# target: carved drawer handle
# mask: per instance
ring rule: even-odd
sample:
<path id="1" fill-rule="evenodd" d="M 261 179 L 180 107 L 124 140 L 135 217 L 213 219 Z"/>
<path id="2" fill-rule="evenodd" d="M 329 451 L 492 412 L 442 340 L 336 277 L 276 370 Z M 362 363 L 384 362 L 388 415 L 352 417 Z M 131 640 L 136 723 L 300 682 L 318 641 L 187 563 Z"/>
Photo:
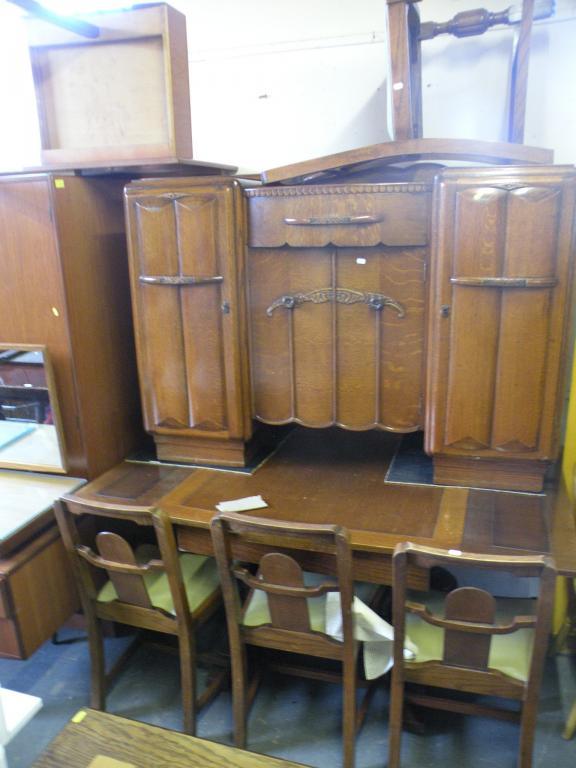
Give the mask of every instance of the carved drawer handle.
<path id="1" fill-rule="evenodd" d="M 558 282 L 556 278 L 533 278 L 529 277 L 523 278 L 497 277 L 450 277 L 450 283 L 457 285 L 475 287 L 521 288 L 531 289 L 538 289 L 555 287 Z"/>
<path id="2" fill-rule="evenodd" d="M 182 286 L 190 286 L 222 282 L 224 278 L 220 276 L 197 277 L 191 276 L 141 276 L 138 277 L 141 283 L 153 285 Z"/>
<path id="3" fill-rule="evenodd" d="M 334 216 L 325 216 L 301 218 L 284 218 L 284 223 L 288 225 L 299 226 L 313 226 L 336 225 L 357 225 L 378 223 L 383 219 L 370 215 L 359 215 L 355 216 L 346 216 L 342 217 Z"/>
<path id="4" fill-rule="evenodd" d="M 302 304 L 309 302 L 316 304 L 331 302 L 346 304 L 364 303 L 376 311 L 381 311 L 387 306 L 394 308 L 401 319 L 405 316 L 405 309 L 400 303 L 390 297 L 380 293 L 363 292 L 342 288 L 323 288 L 306 293 L 286 294 L 275 299 L 265 312 L 270 317 L 277 308 L 293 309 Z"/>

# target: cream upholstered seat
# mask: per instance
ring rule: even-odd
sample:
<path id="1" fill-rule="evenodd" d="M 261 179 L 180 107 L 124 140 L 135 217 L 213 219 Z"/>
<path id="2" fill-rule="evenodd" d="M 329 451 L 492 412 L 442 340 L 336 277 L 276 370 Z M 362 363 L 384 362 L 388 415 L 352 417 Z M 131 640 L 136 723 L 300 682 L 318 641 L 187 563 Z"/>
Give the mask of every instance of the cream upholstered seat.
<path id="1" fill-rule="evenodd" d="M 219 590 L 219 581 L 216 561 L 212 558 L 204 556 L 191 554 L 180 554 L 178 558 L 183 582 L 190 611 L 194 611 L 215 592 Z M 145 574 L 143 578 L 152 606 L 173 615 L 176 613 L 168 579 L 166 572 L 153 571 Z M 155 546 L 146 544 L 138 547 L 135 551 L 136 560 L 140 564 L 144 564 L 149 561 L 160 557 L 160 552 Z M 108 580 L 100 590 L 97 598 L 98 602 L 107 603 L 118 599 L 118 594 L 111 580 Z"/>
<path id="2" fill-rule="evenodd" d="M 529 628 L 504 635 L 492 635 L 487 667 L 524 682 L 528 680 L 534 639 L 534 630 Z M 416 650 L 414 658 L 410 659 L 411 663 L 425 663 L 431 661 L 439 661 L 443 659 L 445 634 L 442 628 L 429 624 L 417 615 L 408 613 L 406 617 L 406 645 L 413 644 Z M 498 598 L 497 603 L 497 617 L 499 621 L 512 620 L 517 614 L 530 615 L 534 613 L 536 600 Z M 442 613 L 443 595 L 435 592 L 429 593 L 411 593 L 410 597 L 424 604 L 434 614 Z"/>

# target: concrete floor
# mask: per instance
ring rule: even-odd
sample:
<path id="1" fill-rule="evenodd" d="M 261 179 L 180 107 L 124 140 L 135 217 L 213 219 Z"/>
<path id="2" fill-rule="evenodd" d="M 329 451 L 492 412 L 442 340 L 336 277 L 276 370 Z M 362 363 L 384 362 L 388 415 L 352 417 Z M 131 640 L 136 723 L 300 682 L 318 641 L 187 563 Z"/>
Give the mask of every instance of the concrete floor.
<path id="1" fill-rule="evenodd" d="M 341 766 L 340 721 L 341 712 L 339 686 L 292 678 L 270 675 L 260 687 L 249 721 L 249 749 L 277 756 L 320 768 Z M 27 768 L 77 710 L 89 703 L 89 664 L 87 644 L 83 642 L 55 646 L 49 641 L 27 661 L 0 660 L 0 682 L 2 686 L 42 697 L 45 706 L 34 719 L 10 744 L 7 751 L 10 768 Z M 405 734 L 403 744 L 403 767 L 408 768 L 425 768 L 439 765 L 472 768 L 514 768 L 516 759 L 518 729 L 514 724 L 437 712 L 427 710 L 425 735 Z M 120 674 L 108 700 L 108 712 L 178 730 L 181 726 L 177 656 L 143 644 Z M 561 736 L 564 720 L 576 693 L 576 657 L 548 658 L 542 693 L 533 768 L 576 768 L 576 739 L 567 743 Z M 383 768 L 386 764 L 388 702 L 388 691 L 378 689 L 357 745 L 357 768 Z M 229 692 L 223 692 L 200 714 L 198 736 L 231 745 L 232 716 Z M 204 646 L 211 646 L 224 636 L 225 625 L 219 616 L 202 639 Z M 108 658 L 112 661 L 126 645 L 128 638 L 111 638 L 106 641 Z M 79 633 L 66 630 L 61 633 L 63 639 Z"/>

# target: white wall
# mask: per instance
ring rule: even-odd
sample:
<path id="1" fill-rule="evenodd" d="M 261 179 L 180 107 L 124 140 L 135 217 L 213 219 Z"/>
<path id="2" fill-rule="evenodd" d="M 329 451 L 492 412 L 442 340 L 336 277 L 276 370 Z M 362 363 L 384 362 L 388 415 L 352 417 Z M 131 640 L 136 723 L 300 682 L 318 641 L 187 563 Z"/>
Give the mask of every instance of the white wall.
<path id="1" fill-rule="evenodd" d="M 387 51 L 385 27 L 385 0 L 172 0 L 171 4 L 187 14 L 194 152 L 195 158 L 239 165 L 246 172 L 259 170 L 387 140 Z M 462 40 L 446 36 L 423 43 L 424 123 L 426 136 L 504 140 L 506 103 L 513 34 L 510 29 L 498 29 L 479 37 Z M 557 17 L 535 24 L 530 71 L 526 143 L 554 148 L 557 162 L 576 163 L 576 82 L 576 0 L 557 0 Z M 9 105 L 0 124 L 0 165 L 30 162 L 35 144 L 30 115 L 33 106 L 22 42 L 3 25 L 5 40 L 0 39 L 0 58 L 6 57 L 7 65 L 0 60 L 0 104 Z M 460 11 L 481 6 L 500 11 L 507 6 L 506 0 L 424 0 L 420 5 L 422 20 L 444 21 Z"/>

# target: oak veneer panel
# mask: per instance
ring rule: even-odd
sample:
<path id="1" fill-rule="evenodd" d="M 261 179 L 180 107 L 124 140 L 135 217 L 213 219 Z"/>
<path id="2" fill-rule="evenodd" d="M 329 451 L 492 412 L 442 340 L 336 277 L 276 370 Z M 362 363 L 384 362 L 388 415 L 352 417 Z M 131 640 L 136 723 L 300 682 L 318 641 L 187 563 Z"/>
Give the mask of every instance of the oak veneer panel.
<path id="1" fill-rule="evenodd" d="M 334 429 L 325 431 L 296 428 L 271 458 L 252 475 L 201 471 L 191 476 L 161 502 L 170 513 L 177 507 L 206 510 L 208 519 L 216 513 L 215 505 L 219 501 L 259 494 L 268 502 L 270 508 L 254 511 L 253 515 L 304 522 L 340 524 L 369 532 L 431 540 L 438 524 L 443 489 L 429 486 L 409 486 L 384 483 L 384 476 L 399 439 L 387 433 L 374 431 L 363 433 Z"/>
<path id="2" fill-rule="evenodd" d="M 67 322 L 67 307 L 60 272 L 58 244 L 51 218 L 50 183 L 49 177 L 38 177 L 22 180 L 0 181 L 0 262 L 2 266 L 2 279 L 0 283 L 0 340 L 4 343 L 29 344 L 46 344 L 52 361 L 65 434 L 66 456 L 71 473 L 86 471 L 85 448 L 79 424 L 79 407 L 75 389 L 73 367 L 71 363 L 71 343 Z"/>
<path id="3" fill-rule="evenodd" d="M 169 765 L 173 768 L 281 768 L 304 768 L 296 763 L 234 748 L 143 723 L 130 720 L 93 710 L 82 710 L 84 717 L 72 721 L 60 732 L 34 764 L 35 768 L 59 768 L 65 765 L 69 768 L 86 768 L 94 763 L 95 758 L 113 758 L 118 766 L 127 765 L 136 765 L 140 768 L 156 768 Z"/>
<path id="4" fill-rule="evenodd" d="M 126 213 L 129 226 L 131 280 L 140 381 L 146 429 L 154 435 L 161 458 L 203 461 L 230 464 L 244 464 L 244 441 L 251 436 L 247 351 L 244 337 L 246 308 L 243 292 L 244 239 L 242 181 L 233 179 L 205 180 L 196 177 L 160 181 L 146 180 L 128 185 L 126 195 Z"/>
<path id="5" fill-rule="evenodd" d="M 528 470 L 520 461 L 535 459 L 542 462 L 556 458 L 572 289 L 574 197 L 574 173 L 572 168 L 513 168 L 442 172 L 435 189 L 434 240 L 431 259 L 432 270 L 426 450 L 444 455 L 438 465 L 443 480 L 455 482 L 467 474 L 474 486 L 472 458 L 480 457 L 517 460 L 508 487 L 522 488 L 522 473 Z M 478 279 L 527 279 L 512 287 L 479 284 Z M 545 464 L 535 466 L 529 489 L 540 488 Z M 469 463 L 457 469 L 458 456 Z"/>
<path id="6" fill-rule="evenodd" d="M 294 416 L 295 401 L 292 374 L 293 360 L 290 318 L 280 310 L 271 318 L 265 314 L 273 299 L 282 294 L 286 286 L 290 286 L 291 252 L 287 249 L 262 249 L 250 249 L 248 257 L 249 324 L 250 330 L 250 368 L 253 401 L 252 410 L 254 417 L 266 422 L 289 422 Z M 307 262 L 314 258 L 314 253 L 300 255 Z"/>
<path id="7" fill-rule="evenodd" d="M 292 421 L 308 426 L 321 427 L 336 425 L 355 430 L 381 428 L 404 432 L 416 430 L 422 423 L 423 354 L 424 345 L 426 248 L 386 248 L 381 246 L 373 248 L 249 248 L 248 265 L 253 413 L 257 419 L 274 424 Z M 281 306 L 267 312 L 280 297 L 327 289 L 383 294 L 398 303 L 399 307 L 389 306 L 377 311 L 366 303 L 305 302 L 291 309 Z"/>
<path id="8" fill-rule="evenodd" d="M 363 172 L 378 171 L 380 176 L 385 173 L 387 165 L 405 162 L 412 163 L 422 160 L 474 160 L 481 163 L 551 164 L 554 158 L 552 150 L 511 143 L 478 141 L 476 140 L 447 138 L 419 138 L 384 142 L 367 146 L 264 171 L 261 175 L 263 183 L 269 184 L 308 181 L 310 176 L 327 171 L 338 171 L 344 168 L 348 171 L 359 169 Z"/>
<path id="9" fill-rule="evenodd" d="M 0 621 L 0 643 L 1 655 L 18 658 L 26 658 L 30 655 L 68 620 L 79 607 L 79 601 L 73 577 L 58 529 L 53 520 L 47 529 L 14 553 L 2 558 L 0 562 L 0 576 L 7 596 L 8 616 Z"/>
<path id="10" fill-rule="evenodd" d="M 0 181 L 0 258 L 3 274 L 0 290 L 0 340 L 13 344 L 46 344 L 52 361 L 63 424 L 67 471 L 74 476 L 93 477 L 115 464 L 132 450 L 141 438 L 139 398 L 135 389 L 135 358 L 130 308 L 124 224 L 121 205 L 123 181 L 119 179 L 38 175 L 24 178 L 6 177 Z"/>
<path id="11" fill-rule="evenodd" d="M 155 507 L 160 505 L 161 499 L 193 474 L 196 470 L 177 467 L 135 462 L 122 462 L 93 481 L 79 488 L 71 495 L 80 500 L 84 499 L 106 503 L 133 504 L 137 506 Z"/>
<path id="12" fill-rule="evenodd" d="M 216 235 L 219 225 L 219 208 L 226 204 L 222 195 L 217 193 L 143 198 L 134 202 L 135 227 L 138 245 L 134 252 L 137 263 L 133 283 L 136 296 L 138 321 L 141 328 L 141 373 L 147 429 L 153 431 L 159 428 L 176 428 L 183 434 L 197 431 L 215 433 L 229 431 L 225 394 L 225 363 L 223 351 L 224 330 L 221 307 L 221 288 L 216 284 L 181 286 L 142 284 L 138 278 L 159 276 L 178 277 L 211 277 L 226 274 L 227 270 Z"/>
<path id="13" fill-rule="evenodd" d="M 547 501 L 544 496 L 536 495 L 501 493 L 471 490 L 468 497 L 466 520 L 462 541 L 462 550 L 494 554 L 515 555 L 533 553 L 550 553 L 551 549 Z"/>
<path id="14" fill-rule="evenodd" d="M 294 310 L 278 309 L 274 313 L 277 317 L 267 318 L 269 323 L 282 321 L 291 325 L 291 371 L 285 373 L 292 378 L 294 392 L 294 412 L 292 418 L 304 424 L 315 426 L 329 426 L 333 418 L 334 377 L 333 372 L 336 329 L 333 303 L 319 304 L 306 304 Z M 292 252 L 286 255 L 290 262 L 288 290 L 279 286 L 277 295 L 287 293 L 307 292 L 316 288 L 328 287 L 333 284 L 334 264 L 334 255 L 325 249 L 312 252 L 298 253 L 295 259 Z"/>
<path id="15" fill-rule="evenodd" d="M 164 332 L 180 315 L 180 298 L 178 289 L 173 290 L 163 287 L 137 285 L 133 290 L 137 290 L 141 296 L 134 318 L 141 328 L 140 379 L 142 392 L 145 426 L 150 432 L 157 426 L 183 426 L 189 423 L 189 411 L 183 334 Z M 178 272 L 178 248 L 172 199 L 161 199 L 137 200 L 134 204 L 135 229 L 137 238 L 137 280 L 140 275 L 164 275 L 175 276 Z"/>
<path id="16" fill-rule="evenodd" d="M 69 361 L 73 366 L 81 432 L 83 437 L 88 477 L 95 477 L 117 463 L 137 447 L 142 439 L 141 412 L 137 388 L 137 377 L 126 246 L 125 226 L 122 207 L 123 179 L 66 177 L 58 187 L 50 176 L 52 200 L 58 238 L 62 277 L 66 297 L 67 315 L 71 345 L 71 357 Z M 69 402 L 64 398 L 59 406 L 65 414 Z"/>
<path id="17" fill-rule="evenodd" d="M 359 184 L 355 185 L 336 185 L 269 188 L 261 188 L 248 191 L 249 247 L 280 247 L 286 244 L 293 247 L 354 246 L 366 247 L 381 244 L 392 246 L 425 245 L 428 241 L 428 195 L 422 186 L 412 185 Z"/>
<path id="18" fill-rule="evenodd" d="M 515 450 L 519 452 L 538 450 L 541 414 L 545 392 L 544 381 L 547 374 L 546 362 L 548 339 L 552 333 L 550 304 L 555 298 L 553 289 L 542 289 L 534 291 L 512 291 L 504 293 L 502 297 L 497 364 L 497 380 L 493 413 L 492 446 L 501 451 Z M 508 222 L 504 255 L 503 275 L 509 277 L 528 275 L 535 277 L 555 278 L 557 271 L 558 228 L 560 221 L 562 198 L 560 190 L 528 187 L 510 191 L 508 205 Z M 530 350 L 530 354 L 518 354 L 518 350 Z M 519 397 L 522 404 L 521 413 L 518 407 Z"/>

